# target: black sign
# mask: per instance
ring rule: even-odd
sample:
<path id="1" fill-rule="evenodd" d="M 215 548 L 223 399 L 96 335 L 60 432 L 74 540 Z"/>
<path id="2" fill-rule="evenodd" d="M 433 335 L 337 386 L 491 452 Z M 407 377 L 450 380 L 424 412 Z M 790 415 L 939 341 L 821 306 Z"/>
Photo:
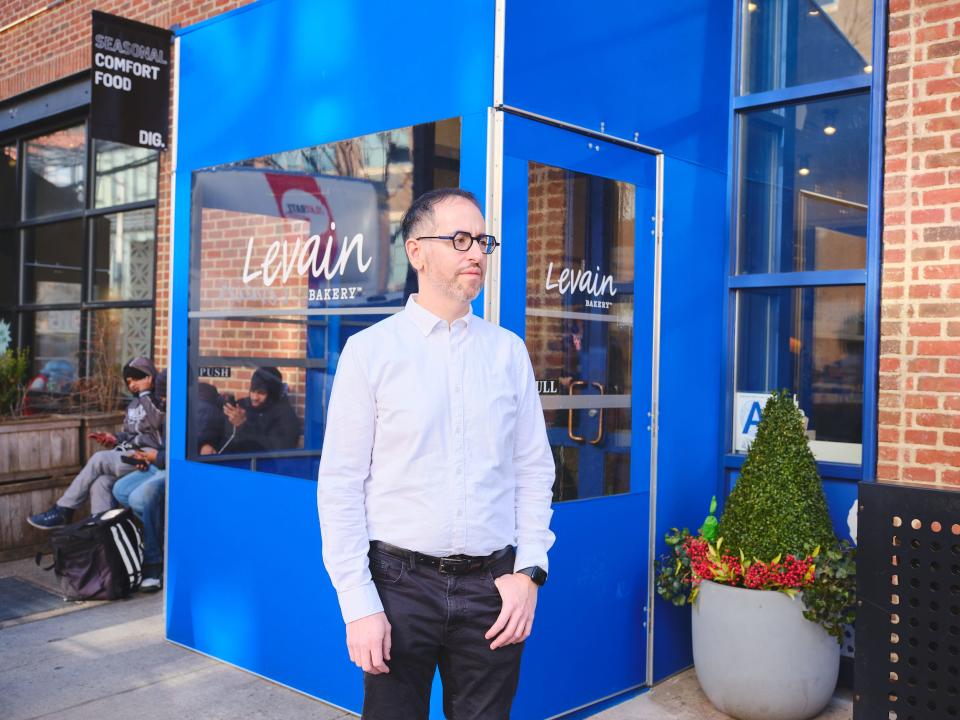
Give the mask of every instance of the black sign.
<path id="1" fill-rule="evenodd" d="M 96 11 L 92 12 L 92 85 L 90 137 L 143 147 L 165 149 L 168 141 L 171 31 Z"/>
<path id="2" fill-rule="evenodd" d="M 198 374 L 200 378 L 231 378 L 231 368 L 228 366 L 223 367 L 215 366 L 200 366 Z"/>

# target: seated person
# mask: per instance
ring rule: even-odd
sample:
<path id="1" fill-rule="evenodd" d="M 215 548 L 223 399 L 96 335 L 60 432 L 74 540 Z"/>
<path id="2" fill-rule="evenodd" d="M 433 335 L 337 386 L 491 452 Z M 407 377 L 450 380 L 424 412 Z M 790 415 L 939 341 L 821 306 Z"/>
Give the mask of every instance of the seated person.
<path id="1" fill-rule="evenodd" d="M 127 408 L 121 432 L 116 434 L 97 432 L 88 436 L 109 449 L 95 452 L 55 505 L 46 511 L 27 518 L 27 522 L 37 528 L 46 530 L 64 526 L 71 521 L 75 510 L 89 498 L 93 515 L 113 508 L 112 488 L 118 478 L 132 471 L 136 465 L 123 462 L 121 458 L 132 455 L 133 449 L 146 447 L 157 448 L 162 445 L 165 419 L 163 392 L 153 393 L 159 386 L 156 368 L 148 358 L 136 357 L 124 366 L 122 374 L 128 389 L 135 396 Z"/>
<path id="2" fill-rule="evenodd" d="M 164 448 L 157 449 L 147 448 L 135 451 L 133 455 L 140 463 L 135 470 L 117 481 L 113 488 L 113 494 L 120 505 L 130 508 L 143 524 L 143 545 L 144 555 L 143 580 L 140 589 L 144 592 L 157 592 L 162 586 L 165 491 L 166 476 Z"/>
<path id="3" fill-rule="evenodd" d="M 227 402 L 222 409 L 229 425 L 227 439 L 220 452 L 247 453 L 296 448 L 300 434 L 300 422 L 286 395 L 280 371 L 274 367 L 260 367 L 251 376 L 249 397 L 234 403 Z"/>
<path id="4" fill-rule="evenodd" d="M 195 417 L 196 423 L 197 447 L 200 455 L 208 455 L 218 453 L 225 440 L 223 404 L 224 400 L 219 394 L 215 386 L 201 381 L 198 385 L 198 402 Z"/>

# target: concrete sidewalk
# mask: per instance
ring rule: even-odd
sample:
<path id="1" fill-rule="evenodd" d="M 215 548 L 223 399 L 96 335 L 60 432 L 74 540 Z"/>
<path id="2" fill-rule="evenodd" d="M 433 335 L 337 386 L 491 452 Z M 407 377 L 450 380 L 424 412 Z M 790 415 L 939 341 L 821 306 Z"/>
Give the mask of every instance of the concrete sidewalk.
<path id="1" fill-rule="evenodd" d="M 7 720 L 105 720 L 135 718 L 142 720 L 322 720 L 357 717 L 235 668 L 164 641 L 161 594 L 139 595 L 128 601 L 69 603 L 46 613 L 0 623 L 0 718 Z M 691 670 L 664 682 L 649 692 L 593 716 L 599 720 L 723 720 L 728 717 L 714 710 L 703 695 Z M 0 577 L 13 576 L 56 591 L 52 573 L 41 572 L 30 560 L 0 564 Z M 837 698 L 819 720 L 850 720 L 853 711 L 849 699 Z"/>

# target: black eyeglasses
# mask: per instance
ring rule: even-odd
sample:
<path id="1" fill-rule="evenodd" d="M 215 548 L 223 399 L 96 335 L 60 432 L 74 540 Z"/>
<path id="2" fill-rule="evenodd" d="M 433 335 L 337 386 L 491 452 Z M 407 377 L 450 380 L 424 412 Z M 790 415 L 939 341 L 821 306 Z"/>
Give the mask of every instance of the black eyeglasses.
<path id="1" fill-rule="evenodd" d="M 447 240 L 452 242 L 453 246 L 456 250 L 464 252 L 468 251 L 474 242 L 478 244 L 483 254 L 492 254 L 496 248 L 500 244 L 493 235 L 483 235 L 473 236 L 469 233 L 465 231 L 457 231 L 453 235 L 441 236 L 423 236 L 415 238 L 418 240 L 430 239 Z"/>

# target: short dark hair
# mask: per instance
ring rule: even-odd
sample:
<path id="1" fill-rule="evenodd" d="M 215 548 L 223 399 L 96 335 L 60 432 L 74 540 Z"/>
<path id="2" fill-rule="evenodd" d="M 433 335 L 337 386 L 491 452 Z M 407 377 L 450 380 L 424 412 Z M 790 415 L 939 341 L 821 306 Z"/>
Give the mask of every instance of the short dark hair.
<path id="1" fill-rule="evenodd" d="M 433 208 L 442 201 L 451 198 L 457 197 L 465 199 L 473 203 L 482 214 L 482 209 L 479 202 L 473 193 L 456 187 L 444 187 L 432 190 L 422 194 L 414 201 L 404 215 L 401 222 L 401 236 L 404 241 L 411 239 L 414 228 L 433 217 Z"/>

